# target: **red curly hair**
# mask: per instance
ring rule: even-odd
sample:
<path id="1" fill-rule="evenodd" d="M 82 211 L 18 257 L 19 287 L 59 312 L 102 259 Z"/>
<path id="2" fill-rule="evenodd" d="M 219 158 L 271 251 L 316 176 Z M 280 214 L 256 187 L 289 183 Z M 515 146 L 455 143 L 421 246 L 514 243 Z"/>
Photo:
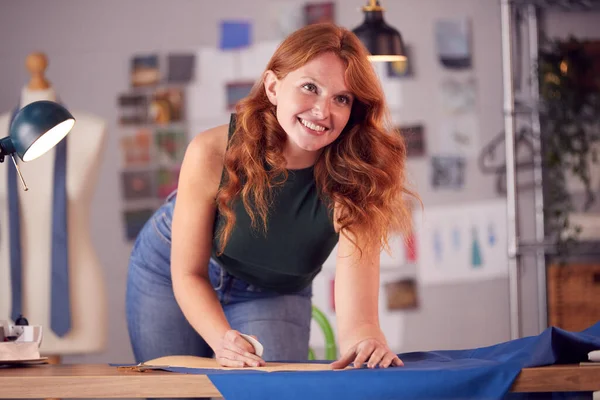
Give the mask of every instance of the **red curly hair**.
<path id="1" fill-rule="evenodd" d="M 388 238 L 390 233 L 407 231 L 410 227 L 410 214 L 405 195 L 417 196 L 405 187 L 405 167 L 406 149 L 403 139 L 397 131 L 391 128 L 384 95 L 378 79 L 368 59 L 368 52 L 357 37 L 347 29 L 329 23 L 309 25 L 294 32 L 281 43 L 266 67 L 280 79 L 321 54 L 329 52 L 336 54 L 346 64 L 345 81 L 348 88 L 355 96 L 349 120 L 340 136 L 323 150 L 316 162 L 314 169 L 316 184 L 322 198 L 332 207 L 337 204 L 337 222 L 342 233 L 357 237 L 365 239 L 367 245 L 377 241 L 382 248 L 389 250 Z M 255 228 L 259 221 L 266 232 L 269 206 L 272 199 L 272 188 L 283 183 L 287 179 L 286 162 L 282 152 L 288 137 L 276 119 L 276 108 L 267 98 L 263 78 L 256 82 L 248 96 L 239 102 L 236 108 L 236 126 L 224 159 L 224 182 L 217 195 L 217 207 L 226 220 L 218 233 L 220 246 L 219 253 L 223 251 L 235 224 L 235 215 L 232 209 L 233 202 L 241 198 Z"/>

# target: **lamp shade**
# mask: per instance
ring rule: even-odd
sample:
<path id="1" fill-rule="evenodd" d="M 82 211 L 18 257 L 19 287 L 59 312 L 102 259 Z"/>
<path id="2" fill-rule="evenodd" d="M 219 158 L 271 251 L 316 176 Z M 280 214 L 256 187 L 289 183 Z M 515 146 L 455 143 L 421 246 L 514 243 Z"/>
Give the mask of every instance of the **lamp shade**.
<path id="1" fill-rule="evenodd" d="M 365 16 L 364 22 L 353 30 L 353 31 L 371 54 L 368 58 L 372 61 L 385 61 L 389 62 L 406 60 L 406 49 L 401 35 L 398 30 L 386 24 L 383 17 L 383 9 L 378 5 L 374 6 L 367 6 L 363 8 Z"/>
<path id="2" fill-rule="evenodd" d="M 15 153 L 25 162 L 30 161 L 42 155 L 51 149 L 63 139 L 74 126 L 75 120 L 68 110 L 59 104 L 51 101 L 37 101 L 29 104 L 21 109 L 16 115 L 11 125 L 9 137 L 5 138 L 0 141 L 0 145 L 4 154 L 10 154 Z"/>

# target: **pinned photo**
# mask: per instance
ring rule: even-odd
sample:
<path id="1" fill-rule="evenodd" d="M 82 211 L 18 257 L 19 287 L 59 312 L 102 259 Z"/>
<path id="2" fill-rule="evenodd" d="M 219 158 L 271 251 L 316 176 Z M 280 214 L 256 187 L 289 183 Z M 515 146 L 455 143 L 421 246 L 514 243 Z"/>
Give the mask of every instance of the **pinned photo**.
<path id="1" fill-rule="evenodd" d="M 451 69 L 467 69 L 472 67 L 470 22 L 468 18 L 459 18 L 455 19 L 441 19 L 435 22 L 435 33 L 436 47 L 439 60 L 442 66 Z"/>
<path id="2" fill-rule="evenodd" d="M 251 30 L 252 26 L 249 21 L 221 21 L 220 29 L 221 27 L 220 48 L 222 50 L 231 50 L 249 47 L 251 43 Z"/>
<path id="3" fill-rule="evenodd" d="M 402 126 L 396 127 L 396 130 L 400 132 L 403 137 L 404 138 L 407 152 L 407 157 L 420 157 L 425 156 L 426 151 L 426 147 L 424 135 L 424 129 L 422 125 L 413 125 L 409 126 Z"/>
<path id="4" fill-rule="evenodd" d="M 465 178 L 464 179 L 466 163 L 464 157 L 448 156 L 434 156 L 431 160 L 431 165 L 432 173 L 431 177 L 432 187 L 435 189 L 452 189 L 456 190 L 464 188 Z"/>
<path id="5" fill-rule="evenodd" d="M 168 67 L 167 82 L 172 83 L 188 83 L 193 80 L 195 72 L 195 54 L 169 54 L 167 61 Z"/>
<path id="6" fill-rule="evenodd" d="M 154 175 L 153 171 L 126 171 L 122 173 L 122 192 L 125 200 L 133 200 L 150 199 L 155 197 L 154 194 L 155 192 L 153 187 Z"/>
<path id="7" fill-rule="evenodd" d="M 160 82 L 160 75 L 158 55 L 153 54 L 151 55 L 141 55 L 133 57 L 131 65 L 131 84 L 133 87 L 154 86 Z"/>
<path id="8" fill-rule="evenodd" d="M 171 129 L 169 130 L 157 130 L 155 136 L 157 159 L 158 164 L 163 165 L 167 165 L 178 164 L 182 162 L 186 148 L 187 140 L 185 129 Z"/>
<path id="9" fill-rule="evenodd" d="M 255 82 L 249 81 L 243 82 L 231 82 L 226 84 L 226 107 L 228 111 L 234 110 L 237 103 L 244 98 L 249 94 Z"/>
<path id="10" fill-rule="evenodd" d="M 122 94 L 118 97 L 119 115 L 118 119 L 121 125 L 142 125 L 148 123 L 148 100 L 146 94 L 139 94 L 135 93 L 131 94 Z"/>
<path id="11" fill-rule="evenodd" d="M 121 139 L 121 147 L 123 159 L 123 167 L 138 166 L 144 166 L 149 164 L 152 156 L 151 143 L 152 145 L 152 132 L 146 128 L 141 128 L 134 135 L 126 136 Z"/>
<path id="12" fill-rule="evenodd" d="M 386 299 L 386 305 L 388 310 L 397 310 L 414 309 L 418 307 L 417 290 L 415 279 L 403 279 L 385 283 Z"/>
<path id="13" fill-rule="evenodd" d="M 183 89 L 179 88 L 163 88 L 155 90 L 149 108 L 149 116 L 152 121 L 157 124 L 165 124 L 182 121 L 183 117 L 184 100 Z"/>
<path id="14" fill-rule="evenodd" d="M 158 169 L 157 174 L 157 195 L 161 200 L 166 198 L 169 194 L 177 188 L 180 170 L 180 167 L 174 167 L 172 168 L 162 168 Z"/>
<path id="15" fill-rule="evenodd" d="M 326 2 L 322 3 L 309 3 L 304 6 L 305 25 L 308 25 L 318 23 L 335 23 L 335 18 L 334 14 L 335 10 L 335 3 L 331 2 Z"/>

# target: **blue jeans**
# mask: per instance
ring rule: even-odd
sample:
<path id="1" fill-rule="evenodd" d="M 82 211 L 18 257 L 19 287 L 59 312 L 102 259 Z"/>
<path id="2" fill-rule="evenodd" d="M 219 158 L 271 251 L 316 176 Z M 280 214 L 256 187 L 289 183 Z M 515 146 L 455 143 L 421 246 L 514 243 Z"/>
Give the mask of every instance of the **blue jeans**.
<path id="1" fill-rule="evenodd" d="M 170 273 L 171 225 L 175 197 L 171 197 L 158 209 L 141 230 L 134 244 L 129 264 L 126 297 L 126 314 L 130 340 L 137 363 L 168 355 L 191 355 L 203 357 L 213 357 L 213 351 L 187 321 L 175 300 Z M 312 286 L 294 294 L 283 295 L 256 287 L 234 277 L 225 271 L 214 259 L 209 261 L 209 276 L 231 328 L 247 334 L 256 335 L 264 347 L 263 359 L 267 361 L 308 360 L 310 330 Z"/>

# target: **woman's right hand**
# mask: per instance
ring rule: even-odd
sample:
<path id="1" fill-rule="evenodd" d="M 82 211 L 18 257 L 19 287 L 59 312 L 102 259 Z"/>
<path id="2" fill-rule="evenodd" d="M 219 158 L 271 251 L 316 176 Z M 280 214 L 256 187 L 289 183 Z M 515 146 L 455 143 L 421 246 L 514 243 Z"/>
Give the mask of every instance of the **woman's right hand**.
<path id="1" fill-rule="evenodd" d="M 220 365 L 226 367 L 256 367 L 263 366 L 266 364 L 264 360 L 255 354 L 254 346 L 240 335 L 239 331 L 233 330 L 228 330 L 222 338 L 215 352 L 215 358 Z"/>

